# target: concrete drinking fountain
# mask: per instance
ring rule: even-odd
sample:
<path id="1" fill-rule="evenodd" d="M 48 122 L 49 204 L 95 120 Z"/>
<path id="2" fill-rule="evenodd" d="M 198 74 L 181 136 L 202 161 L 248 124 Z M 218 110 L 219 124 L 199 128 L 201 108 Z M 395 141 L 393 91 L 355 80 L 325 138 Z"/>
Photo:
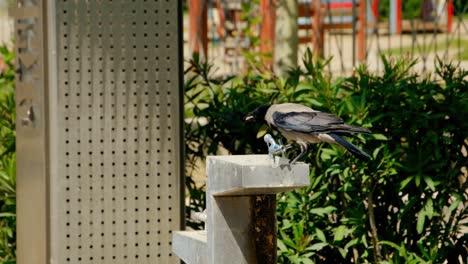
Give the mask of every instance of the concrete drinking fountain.
<path id="1" fill-rule="evenodd" d="M 212 156 L 207 158 L 207 173 L 208 177 L 206 201 L 207 207 L 206 212 L 197 214 L 197 219 L 206 220 L 204 231 L 179 231 L 173 233 L 173 252 L 187 264 L 251 263 L 276 263 L 277 255 L 276 194 L 282 192 L 309 186 L 309 165 L 303 163 L 289 164 L 289 160 L 269 155 L 234 155 L 230 156 Z"/>

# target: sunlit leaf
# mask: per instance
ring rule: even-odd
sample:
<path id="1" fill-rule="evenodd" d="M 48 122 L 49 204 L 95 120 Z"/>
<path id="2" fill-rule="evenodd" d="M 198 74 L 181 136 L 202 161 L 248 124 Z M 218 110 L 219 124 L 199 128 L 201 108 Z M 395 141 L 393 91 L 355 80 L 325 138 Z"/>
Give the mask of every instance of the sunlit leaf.
<path id="1" fill-rule="evenodd" d="M 424 210 L 422 210 L 418 213 L 417 218 L 417 230 L 418 234 L 421 234 L 424 228 L 426 214 L 425 214 Z"/>
<path id="2" fill-rule="evenodd" d="M 411 177 L 408 177 L 402 181 L 400 183 L 400 190 L 404 189 L 411 181 L 412 179 L 413 181 L 413 176 L 409 176 Z"/>
<path id="3" fill-rule="evenodd" d="M 423 178 L 428 187 L 433 191 L 435 191 L 435 185 L 431 177 L 427 176 L 424 176 Z"/>
<path id="4" fill-rule="evenodd" d="M 345 245 L 345 249 L 347 249 L 353 246 L 358 244 L 359 243 L 359 239 L 358 238 L 354 238 Z"/>
<path id="5" fill-rule="evenodd" d="M 425 207 L 424 206 L 425 213 L 428 218 L 428 219 L 432 219 L 432 218 L 434 215 L 434 210 L 433 203 L 432 199 L 428 199 L 426 202 Z"/>
<path id="6" fill-rule="evenodd" d="M 372 137 L 376 140 L 378 140 L 387 141 L 388 139 L 385 135 L 381 134 L 372 134 Z"/>
<path id="7" fill-rule="evenodd" d="M 284 231 L 280 230 L 281 240 L 282 238 L 283 243 L 289 247 L 294 248 L 296 248 L 296 244 L 293 241 Z"/>
<path id="8" fill-rule="evenodd" d="M 457 199 L 457 200 L 454 201 L 450 206 L 448 210 L 450 213 L 458 207 L 461 201 Z"/>
<path id="9" fill-rule="evenodd" d="M 262 125 L 258 131 L 256 137 L 256 138 L 260 138 L 264 136 L 268 131 L 268 126 L 266 125 Z"/>
<path id="10" fill-rule="evenodd" d="M 343 258 L 346 258 L 347 252 L 348 251 L 342 248 L 338 248 L 338 250 Z"/>
<path id="11" fill-rule="evenodd" d="M 346 226 L 342 225 L 338 227 L 334 230 L 334 241 L 341 241 L 344 237 L 345 236 Z"/>
<path id="12" fill-rule="evenodd" d="M 280 250 L 283 251 L 288 251 L 287 247 L 286 246 L 283 242 L 283 240 L 279 239 L 277 241 L 277 245 Z"/>
<path id="13" fill-rule="evenodd" d="M 323 242 L 325 243 L 327 242 L 326 239 L 324 232 L 320 229 L 319 228 L 315 228 L 315 231 L 318 239 Z"/>
<path id="14" fill-rule="evenodd" d="M 310 213 L 316 214 L 322 216 L 329 214 L 336 210 L 336 207 L 330 206 L 325 207 L 313 208 L 310 211 Z"/>
<path id="15" fill-rule="evenodd" d="M 302 258 L 301 259 L 301 263 L 306 264 L 315 264 L 315 262 L 310 259 L 306 257 Z"/>
<path id="16" fill-rule="evenodd" d="M 328 243 L 320 242 L 321 243 L 317 243 L 310 246 L 305 249 L 308 250 L 312 250 L 316 251 L 320 250 L 325 247 L 328 246 Z"/>

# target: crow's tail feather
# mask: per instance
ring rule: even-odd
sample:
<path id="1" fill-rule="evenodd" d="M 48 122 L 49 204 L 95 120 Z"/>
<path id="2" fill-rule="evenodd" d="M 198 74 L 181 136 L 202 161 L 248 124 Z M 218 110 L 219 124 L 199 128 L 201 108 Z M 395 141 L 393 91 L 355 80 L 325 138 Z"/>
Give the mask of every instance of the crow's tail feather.
<path id="1" fill-rule="evenodd" d="M 350 125 L 348 124 L 341 124 L 337 125 L 332 125 L 325 128 L 321 131 L 314 131 L 317 132 L 325 132 L 348 136 L 354 134 L 352 133 L 365 134 L 370 134 L 372 133 L 369 129 Z"/>
<path id="2" fill-rule="evenodd" d="M 340 136 L 332 133 L 328 135 L 330 136 L 334 139 L 336 143 L 342 146 L 354 155 L 356 157 L 365 160 L 371 159 L 371 156 L 351 143 L 346 140 Z"/>
<path id="3" fill-rule="evenodd" d="M 347 129 L 349 132 L 353 133 L 370 134 L 372 133 L 369 129 L 361 127 L 353 126 L 348 124 L 344 124 L 343 127 Z"/>

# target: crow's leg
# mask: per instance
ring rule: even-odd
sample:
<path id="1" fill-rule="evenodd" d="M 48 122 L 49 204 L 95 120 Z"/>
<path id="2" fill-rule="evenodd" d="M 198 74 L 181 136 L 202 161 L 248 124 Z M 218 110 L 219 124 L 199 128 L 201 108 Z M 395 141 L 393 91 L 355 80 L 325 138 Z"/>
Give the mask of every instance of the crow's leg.
<path id="1" fill-rule="evenodd" d="M 281 149 L 274 151 L 273 154 L 284 154 L 288 149 L 292 148 L 292 144 L 289 144 L 284 146 L 282 145 L 281 144 Z"/>
<path id="2" fill-rule="evenodd" d="M 283 150 L 285 151 L 291 148 L 292 148 L 292 144 L 288 144 L 288 145 L 283 146 Z"/>
<path id="3" fill-rule="evenodd" d="M 307 143 L 302 142 L 298 142 L 299 146 L 300 146 L 301 152 L 298 156 L 291 161 L 290 164 L 294 164 L 307 153 L 308 145 Z"/>

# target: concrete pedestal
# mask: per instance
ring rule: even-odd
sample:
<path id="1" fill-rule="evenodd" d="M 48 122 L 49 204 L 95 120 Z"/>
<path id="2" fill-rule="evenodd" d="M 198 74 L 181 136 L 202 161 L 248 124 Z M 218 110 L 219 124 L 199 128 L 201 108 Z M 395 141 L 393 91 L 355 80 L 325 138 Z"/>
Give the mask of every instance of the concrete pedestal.
<path id="1" fill-rule="evenodd" d="M 273 166 L 267 155 L 240 155 L 238 156 L 216 156 L 208 157 L 207 162 L 208 181 L 207 186 L 207 214 L 206 233 L 181 231 L 174 234 L 173 241 L 173 252 L 188 264 L 197 263 L 274 263 L 276 259 L 276 218 L 275 214 L 276 202 L 276 193 L 304 187 L 310 184 L 308 164 L 299 164 L 289 165 L 287 159 L 280 159 L 279 166 Z"/>

